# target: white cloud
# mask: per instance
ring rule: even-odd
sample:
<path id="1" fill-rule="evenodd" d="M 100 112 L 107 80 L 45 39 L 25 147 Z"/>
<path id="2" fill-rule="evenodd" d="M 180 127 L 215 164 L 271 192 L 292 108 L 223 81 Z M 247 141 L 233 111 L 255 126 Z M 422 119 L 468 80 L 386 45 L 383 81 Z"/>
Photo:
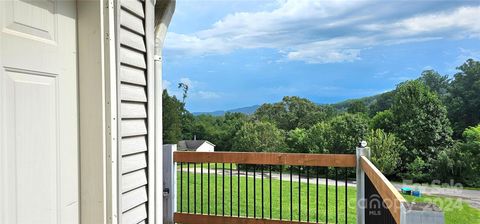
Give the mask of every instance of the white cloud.
<path id="1" fill-rule="evenodd" d="M 217 92 L 205 91 L 198 91 L 196 95 L 197 95 L 202 99 L 211 99 L 220 98 L 220 94 L 216 93 Z"/>
<path id="2" fill-rule="evenodd" d="M 309 63 L 326 63 L 349 62 L 361 59 L 361 51 L 379 45 L 399 44 L 447 38 L 480 38 L 480 23 L 477 18 L 480 13 L 480 3 L 463 1 L 391 1 L 387 2 L 374 0 L 338 1 L 298 0 L 279 1 L 276 9 L 268 11 L 250 12 L 240 12 L 227 15 L 222 19 L 212 24 L 210 28 L 187 34 L 171 32 L 167 35 L 166 48 L 182 55 L 198 55 L 225 54 L 240 49 L 266 48 L 275 49 L 288 60 L 297 60 Z"/>

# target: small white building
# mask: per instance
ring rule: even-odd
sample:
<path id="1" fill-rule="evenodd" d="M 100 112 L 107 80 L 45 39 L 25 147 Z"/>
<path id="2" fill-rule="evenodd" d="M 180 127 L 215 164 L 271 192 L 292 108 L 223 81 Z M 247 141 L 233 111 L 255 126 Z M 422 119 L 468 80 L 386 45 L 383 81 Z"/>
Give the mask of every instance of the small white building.
<path id="1" fill-rule="evenodd" d="M 207 152 L 214 152 L 215 146 L 214 144 L 206 140 L 183 140 L 178 142 L 178 151 L 188 151 Z"/>

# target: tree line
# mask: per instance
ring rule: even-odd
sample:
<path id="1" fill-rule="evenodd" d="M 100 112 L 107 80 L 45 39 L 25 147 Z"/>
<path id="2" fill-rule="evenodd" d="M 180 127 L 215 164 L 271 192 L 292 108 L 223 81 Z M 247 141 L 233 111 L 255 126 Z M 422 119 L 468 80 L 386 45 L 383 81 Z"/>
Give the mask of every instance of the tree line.
<path id="1" fill-rule="evenodd" d="M 451 78 L 432 70 L 423 71 L 419 79 L 401 82 L 394 90 L 375 96 L 328 105 L 319 105 L 307 99 L 294 96 L 285 96 L 281 102 L 263 104 L 251 116 L 240 113 L 227 113 L 223 116 L 200 115 L 194 116 L 185 109 L 185 98 L 181 101 L 174 96 L 170 96 L 165 89 L 163 96 L 163 137 L 165 143 L 176 143 L 182 139 L 192 139 L 194 135 L 199 139 L 208 140 L 216 144 L 216 151 L 288 152 L 295 153 L 355 153 L 355 148 L 359 141 L 366 140 L 371 148 L 371 160 L 387 177 L 395 179 L 410 179 L 416 182 L 428 182 L 436 179 L 447 182 L 453 180 L 469 186 L 480 186 L 480 90 L 480 62 L 470 59 L 457 68 L 457 73 Z"/>

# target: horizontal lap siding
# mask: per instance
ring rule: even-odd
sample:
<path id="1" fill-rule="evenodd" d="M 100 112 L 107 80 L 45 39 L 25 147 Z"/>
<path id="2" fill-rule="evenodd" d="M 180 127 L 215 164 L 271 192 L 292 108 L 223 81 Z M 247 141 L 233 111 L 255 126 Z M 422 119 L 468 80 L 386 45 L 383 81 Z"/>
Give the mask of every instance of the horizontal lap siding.
<path id="1" fill-rule="evenodd" d="M 121 141 L 119 147 L 120 148 L 119 187 L 119 212 L 121 212 L 120 223 L 127 224 L 148 223 L 148 190 L 149 186 L 148 173 L 148 154 L 149 146 L 148 142 L 149 130 L 148 126 L 149 116 L 148 109 L 150 101 L 148 94 L 147 57 L 146 32 L 145 25 L 146 23 L 145 2 L 137 0 L 119 0 L 120 4 L 119 12 L 118 41 L 118 73 L 119 84 L 118 88 L 119 100 L 120 131 Z"/>

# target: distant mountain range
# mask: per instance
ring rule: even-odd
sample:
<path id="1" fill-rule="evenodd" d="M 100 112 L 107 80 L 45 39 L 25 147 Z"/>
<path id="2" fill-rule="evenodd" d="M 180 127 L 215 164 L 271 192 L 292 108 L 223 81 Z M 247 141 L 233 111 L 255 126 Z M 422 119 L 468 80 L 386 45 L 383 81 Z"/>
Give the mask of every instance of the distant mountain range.
<path id="1" fill-rule="evenodd" d="M 354 99 L 350 99 L 331 104 L 327 104 L 332 106 L 336 109 L 340 111 L 346 111 L 349 105 L 355 100 L 360 100 L 364 102 L 367 106 L 369 106 L 381 96 L 383 94 L 377 94 L 377 95 L 360 98 Z M 223 116 L 225 113 L 230 112 L 232 113 L 235 112 L 243 113 L 249 115 L 253 114 L 260 106 L 261 105 L 254 105 L 252 106 L 239 108 L 228 110 L 222 110 L 210 112 L 195 112 L 192 114 L 197 115 L 205 114 L 215 116 Z M 328 105 L 326 104 L 317 104 L 320 105 Z"/>
<path id="2" fill-rule="evenodd" d="M 222 110 L 210 112 L 195 112 L 192 114 L 196 115 L 200 115 L 204 114 L 216 116 L 222 116 L 226 113 L 229 112 L 233 113 L 237 112 L 242 113 L 249 115 L 253 114 L 260 106 L 261 105 L 254 105 L 252 106 L 239 108 L 228 110 Z"/>

